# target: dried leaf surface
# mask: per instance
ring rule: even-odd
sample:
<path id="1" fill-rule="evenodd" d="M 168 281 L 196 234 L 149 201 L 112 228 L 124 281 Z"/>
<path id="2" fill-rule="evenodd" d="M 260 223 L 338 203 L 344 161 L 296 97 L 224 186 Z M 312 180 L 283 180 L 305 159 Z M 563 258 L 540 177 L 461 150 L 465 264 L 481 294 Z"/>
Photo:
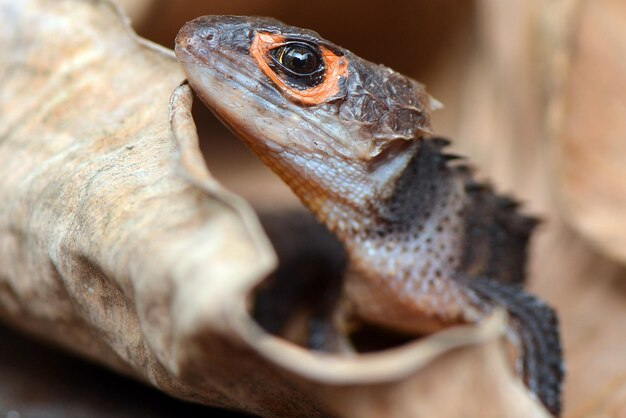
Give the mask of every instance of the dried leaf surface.
<path id="1" fill-rule="evenodd" d="M 522 199 L 527 210 L 541 216 L 543 221 L 533 239 L 529 281 L 533 291 L 555 306 L 560 317 L 567 371 L 564 394 L 564 417 L 624 416 L 626 412 L 626 340 L 620 324 L 626 323 L 626 271 L 620 261 L 624 245 L 616 245 L 625 235 L 620 232 L 623 220 L 624 176 L 620 174 L 626 166 L 626 153 L 623 148 L 626 127 L 617 115 L 626 92 L 618 76 L 619 48 L 626 38 L 614 22 L 623 19 L 622 2 L 597 2 L 536 0 L 511 4 L 493 0 L 484 0 L 477 4 L 479 36 L 470 59 L 464 67 L 469 73 L 455 92 L 443 91 L 460 97 L 442 97 L 448 103 L 457 103 L 455 121 L 446 127 L 458 147 L 472 158 L 484 176 L 492 180 L 502 190 L 509 191 Z M 439 81 L 444 84 L 451 79 L 444 77 Z"/>
<path id="2" fill-rule="evenodd" d="M 164 2 L 161 0 L 112 0 L 123 10 L 125 15 L 129 18 L 133 26 L 145 24 L 149 24 L 149 18 L 152 12 L 160 6 Z"/>
<path id="3" fill-rule="evenodd" d="M 275 256 L 252 211 L 242 199 L 221 188 L 204 165 L 190 112 L 191 95 L 187 86 L 177 87 L 184 77 L 170 52 L 137 38 L 111 4 L 103 0 L 31 0 L 19 2 L 1 0 L 0 9 L 0 193 L 0 311 L 3 321 L 150 383 L 175 396 L 207 404 L 237 408 L 268 416 L 457 416 L 468 413 L 483 416 L 545 416 L 543 410 L 514 377 L 506 362 L 500 342 L 504 318 L 499 313 L 478 326 L 452 329 L 394 350 L 349 358 L 313 353 L 265 333 L 248 315 L 250 292 L 275 265 Z"/>
<path id="4" fill-rule="evenodd" d="M 554 53 L 567 58 L 567 63 L 554 75 L 566 81 L 563 89 L 551 97 L 560 114 L 554 125 L 554 137 L 557 147 L 557 177 L 566 215 L 575 228 L 601 251 L 626 264 L 626 33 L 626 4 L 619 0 L 602 0 L 593 2 L 580 2 L 574 13 L 566 42 L 560 44 Z"/>

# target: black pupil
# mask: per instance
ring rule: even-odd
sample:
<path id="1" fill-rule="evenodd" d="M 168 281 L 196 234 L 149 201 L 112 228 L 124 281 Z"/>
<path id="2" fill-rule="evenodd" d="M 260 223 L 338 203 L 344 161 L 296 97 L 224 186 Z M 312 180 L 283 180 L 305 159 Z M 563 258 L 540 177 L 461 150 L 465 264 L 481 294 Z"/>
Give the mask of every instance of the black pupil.
<path id="1" fill-rule="evenodd" d="M 300 44 L 286 45 L 282 54 L 281 55 L 281 63 L 288 69 L 299 75 L 306 75 L 315 72 L 318 68 L 319 62 L 317 54 L 309 46 Z"/>

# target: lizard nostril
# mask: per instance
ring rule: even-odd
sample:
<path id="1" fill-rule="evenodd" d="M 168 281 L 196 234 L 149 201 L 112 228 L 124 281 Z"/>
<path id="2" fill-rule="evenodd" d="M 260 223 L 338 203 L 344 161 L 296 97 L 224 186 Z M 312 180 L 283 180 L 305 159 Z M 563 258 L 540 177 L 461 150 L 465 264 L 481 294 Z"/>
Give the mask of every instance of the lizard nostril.
<path id="1" fill-rule="evenodd" d="M 212 43 L 216 40 L 217 36 L 217 34 L 215 30 L 210 28 L 205 28 L 198 34 L 200 38 L 204 41 L 211 43 Z"/>

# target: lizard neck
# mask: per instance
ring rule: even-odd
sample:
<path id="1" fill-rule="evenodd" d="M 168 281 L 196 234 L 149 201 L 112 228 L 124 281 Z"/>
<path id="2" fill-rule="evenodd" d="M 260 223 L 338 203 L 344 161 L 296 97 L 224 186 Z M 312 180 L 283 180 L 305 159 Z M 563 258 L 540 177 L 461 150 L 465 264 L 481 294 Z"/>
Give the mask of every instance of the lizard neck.
<path id="1" fill-rule="evenodd" d="M 402 141 L 386 150 L 374 161 L 361 162 L 347 159 L 341 156 L 315 155 L 309 154 L 303 155 L 291 150 L 282 149 L 278 151 L 267 148 L 255 151 L 267 165 L 285 181 L 307 208 L 312 212 L 319 222 L 323 224 L 346 245 L 350 245 L 357 236 L 362 236 L 364 231 L 379 230 L 386 209 L 380 204 L 392 194 L 394 185 L 418 150 L 418 144 Z"/>
<path id="2" fill-rule="evenodd" d="M 425 277 L 450 276 L 459 263 L 462 228 L 461 213 L 465 196 L 462 182 L 452 174 L 440 149 L 443 145 L 431 140 L 421 140 L 410 143 L 403 141 L 388 149 L 373 162 L 363 163 L 345 160 L 338 157 L 304 157 L 286 150 L 280 150 L 280 159 L 272 155 L 270 149 L 257 153 L 267 159 L 266 163 L 284 179 L 320 222 L 336 235 L 348 250 L 353 267 L 365 271 L 375 271 L 378 276 L 396 277 L 395 282 L 406 281 L 415 284 L 416 280 L 410 277 L 418 272 Z"/>
<path id="3" fill-rule="evenodd" d="M 467 201 L 463 181 L 446 163 L 446 156 L 441 153 L 442 143 L 434 140 L 422 140 L 405 147 L 391 150 L 372 166 L 367 167 L 353 162 L 349 164 L 339 159 L 309 159 L 281 154 L 282 166 L 271 166 L 291 187 L 304 203 L 342 242 L 349 259 L 344 293 L 359 317 L 409 331 L 436 330 L 444 324 L 461 322 L 471 316 L 463 289 L 455 282 L 463 252 L 464 219 L 462 211 Z"/>
<path id="4" fill-rule="evenodd" d="M 458 272 L 464 249 L 464 219 L 463 212 L 467 199 L 463 180 L 448 166 L 446 156 L 440 152 L 443 144 L 432 140 L 424 140 L 417 151 L 389 188 L 385 197 L 377 202 L 376 217 L 370 228 L 351 236 L 346 244 L 352 247 L 351 255 L 353 268 L 359 271 L 361 276 L 372 274 L 385 278 L 394 292 L 414 301 L 421 296 L 445 293 L 444 289 L 451 285 L 451 280 Z"/>
<path id="5" fill-rule="evenodd" d="M 359 231 L 344 231 L 343 240 L 349 255 L 349 268 L 345 284 L 345 294 L 357 316 L 383 325 L 409 332 L 435 331 L 446 324 L 459 323 L 476 318 L 480 315 L 467 301 L 467 293 L 456 280 L 462 260 L 464 243 L 464 223 L 463 210 L 467 202 L 463 181 L 447 164 L 446 156 L 441 153 L 442 141 L 422 140 L 417 150 L 375 203 L 375 215 L 368 219 L 369 226 Z"/>

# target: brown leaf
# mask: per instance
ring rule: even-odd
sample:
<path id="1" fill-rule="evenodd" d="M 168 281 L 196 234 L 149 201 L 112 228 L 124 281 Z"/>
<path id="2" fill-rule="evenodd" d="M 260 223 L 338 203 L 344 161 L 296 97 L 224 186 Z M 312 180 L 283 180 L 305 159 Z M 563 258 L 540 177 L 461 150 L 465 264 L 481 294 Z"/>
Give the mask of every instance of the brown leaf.
<path id="1" fill-rule="evenodd" d="M 592 2 L 581 2 L 574 12 L 566 41 L 556 46 L 553 54 L 563 57 L 565 63 L 554 76 L 564 80 L 563 88 L 556 92 L 551 97 L 559 114 L 553 125 L 557 156 L 557 180 L 567 218 L 575 228 L 601 251 L 619 261 L 626 264 L 626 152 L 626 26 L 626 4 L 618 0 L 603 0 Z"/>
<path id="2" fill-rule="evenodd" d="M 578 0 L 517 2 L 513 5 L 495 0 L 484 0 L 477 4 L 479 36 L 470 46 L 472 53 L 464 64 L 464 78 L 455 90 L 430 91 L 452 105 L 453 123 L 444 127 L 455 140 L 455 145 L 471 156 L 483 175 L 497 184 L 500 190 L 510 191 L 523 199 L 525 210 L 541 217 L 543 221 L 533 238 L 529 281 L 532 290 L 555 307 L 559 315 L 567 370 L 564 393 L 564 415 L 574 417 L 623 416 L 626 410 L 626 360 L 626 340 L 619 324 L 626 322 L 626 271 L 619 259 L 624 246 L 617 245 L 622 237 L 624 182 L 620 173 L 626 165 L 623 136 L 626 130 L 618 110 L 624 96 L 623 81 L 618 77 L 619 49 L 625 38 L 616 22 L 623 18 L 620 1 L 583 2 Z M 445 76 L 437 82 L 445 87 L 456 80 Z"/>

